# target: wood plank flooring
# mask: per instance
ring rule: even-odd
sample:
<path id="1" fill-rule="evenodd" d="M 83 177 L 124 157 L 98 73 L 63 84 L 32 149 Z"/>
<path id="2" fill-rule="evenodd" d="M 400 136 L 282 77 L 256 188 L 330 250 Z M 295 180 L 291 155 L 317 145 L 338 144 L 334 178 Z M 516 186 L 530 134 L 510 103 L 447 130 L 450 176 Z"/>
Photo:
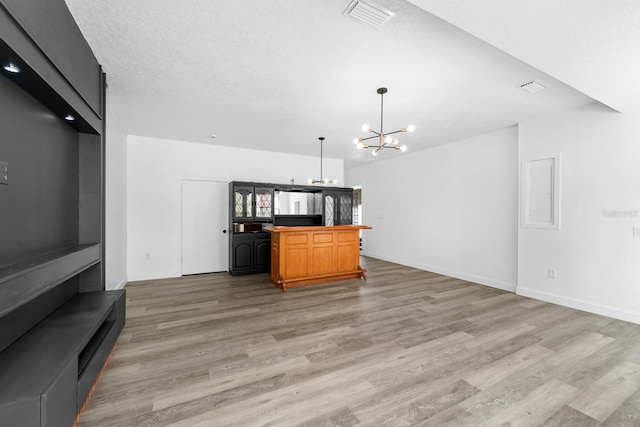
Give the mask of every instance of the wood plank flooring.
<path id="1" fill-rule="evenodd" d="M 127 322 L 112 358 L 81 419 L 78 427 L 123 426 L 453 426 L 640 426 L 640 325 L 574 310 L 468 282 L 365 257 L 362 264 L 368 271 L 367 282 L 357 279 L 292 289 L 284 293 L 269 284 L 268 274 L 234 277 L 224 273 L 128 283 Z"/>

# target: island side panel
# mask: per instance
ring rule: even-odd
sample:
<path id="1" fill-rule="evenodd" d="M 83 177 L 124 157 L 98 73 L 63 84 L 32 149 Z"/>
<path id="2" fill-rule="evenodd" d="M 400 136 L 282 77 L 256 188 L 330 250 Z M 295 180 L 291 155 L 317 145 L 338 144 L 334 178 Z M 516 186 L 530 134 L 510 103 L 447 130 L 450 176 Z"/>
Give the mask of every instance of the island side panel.
<path id="1" fill-rule="evenodd" d="M 281 233 L 271 233 L 271 261 L 270 280 L 273 285 L 280 287 L 282 287 L 282 285 L 279 280 L 280 280 L 280 241 Z"/>
<path id="2" fill-rule="evenodd" d="M 358 270 L 359 266 L 359 230 L 353 230 L 349 231 L 336 231 L 337 237 L 336 263 L 335 263 L 337 272 L 348 272 Z"/>

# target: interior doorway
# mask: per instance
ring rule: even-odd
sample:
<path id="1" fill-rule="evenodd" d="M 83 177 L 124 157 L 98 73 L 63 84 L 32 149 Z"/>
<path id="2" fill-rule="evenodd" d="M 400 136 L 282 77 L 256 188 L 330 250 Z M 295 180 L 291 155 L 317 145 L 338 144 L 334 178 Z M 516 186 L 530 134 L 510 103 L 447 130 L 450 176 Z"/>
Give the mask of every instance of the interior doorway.
<path id="1" fill-rule="evenodd" d="M 228 236 L 228 183 L 218 181 L 192 180 L 184 179 L 182 183 L 181 263 L 182 275 L 227 271 L 228 265 L 228 249 L 229 245 Z"/>

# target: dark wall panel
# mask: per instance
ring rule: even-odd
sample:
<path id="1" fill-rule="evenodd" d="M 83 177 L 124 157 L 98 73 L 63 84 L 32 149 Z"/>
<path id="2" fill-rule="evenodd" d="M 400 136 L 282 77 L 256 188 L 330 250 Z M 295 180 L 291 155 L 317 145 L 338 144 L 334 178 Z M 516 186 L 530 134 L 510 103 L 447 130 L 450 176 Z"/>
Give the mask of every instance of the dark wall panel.
<path id="1" fill-rule="evenodd" d="M 0 74 L 0 91 L 2 98 L 0 105 L 0 115 L 2 122 L 0 129 L 0 160 L 9 163 L 9 185 L 0 185 L 0 233 L 2 243 L 0 247 L 0 266 L 11 259 L 43 252 L 78 242 L 78 133 L 61 119 L 55 116 L 45 107 L 4 76 Z"/>
<path id="2" fill-rule="evenodd" d="M 101 69 L 91 50 L 63 0 L 30 1 L 20 0 L 0 0 L 0 4 L 4 5 L 30 36 L 68 80 L 97 114 L 101 116 Z"/>

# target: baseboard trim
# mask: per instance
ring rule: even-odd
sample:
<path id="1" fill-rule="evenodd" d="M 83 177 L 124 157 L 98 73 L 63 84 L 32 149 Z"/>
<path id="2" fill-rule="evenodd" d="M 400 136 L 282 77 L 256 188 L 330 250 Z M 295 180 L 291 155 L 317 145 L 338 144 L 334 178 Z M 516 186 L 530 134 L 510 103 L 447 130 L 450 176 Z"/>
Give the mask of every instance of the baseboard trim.
<path id="1" fill-rule="evenodd" d="M 425 264 L 415 263 L 408 263 L 405 261 L 362 250 L 361 255 L 415 268 L 483 285 L 488 286 L 515 293 L 519 295 L 536 299 L 612 318 L 633 323 L 640 324 L 640 312 L 632 311 L 579 299 L 564 296 L 535 290 L 516 285 L 479 276 L 472 275 L 456 271 L 448 270 Z"/>
<path id="2" fill-rule="evenodd" d="M 408 263 L 405 261 L 365 251 L 361 251 L 362 255 L 386 261 L 419 269 L 471 282 L 499 289 L 516 293 L 516 285 L 509 283 L 488 278 L 469 274 L 457 271 L 444 269 L 432 265 L 417 263 Z"/>
<path id="3" fill-rule="evenodd" d="M 625 321 L 633 323 L 640 324 L 640 312 L 635 312 L 588 301 L 540 291 L 518 286 L 516 290 L 516 294 L 544 301 L 572 308 Z"/>
<path id="4" fill-rule="evenodd" d="M 174 278 L 181 277 L 181 272 L 175 271 L 155 271 L 151 272 L 141 272 L 132 275 L 130 274 L 128 278 L 129 282 L 137 281 L 152 280 L 156 280 L 170 278 Z"/>
<path id="5" fill-rule="evenodd" d="M 128 281 L 126 277 L 122 279 L 112 287 L 107 286 L 106 289 L 107 290 L 119 290 L 124 288 Z"/>

